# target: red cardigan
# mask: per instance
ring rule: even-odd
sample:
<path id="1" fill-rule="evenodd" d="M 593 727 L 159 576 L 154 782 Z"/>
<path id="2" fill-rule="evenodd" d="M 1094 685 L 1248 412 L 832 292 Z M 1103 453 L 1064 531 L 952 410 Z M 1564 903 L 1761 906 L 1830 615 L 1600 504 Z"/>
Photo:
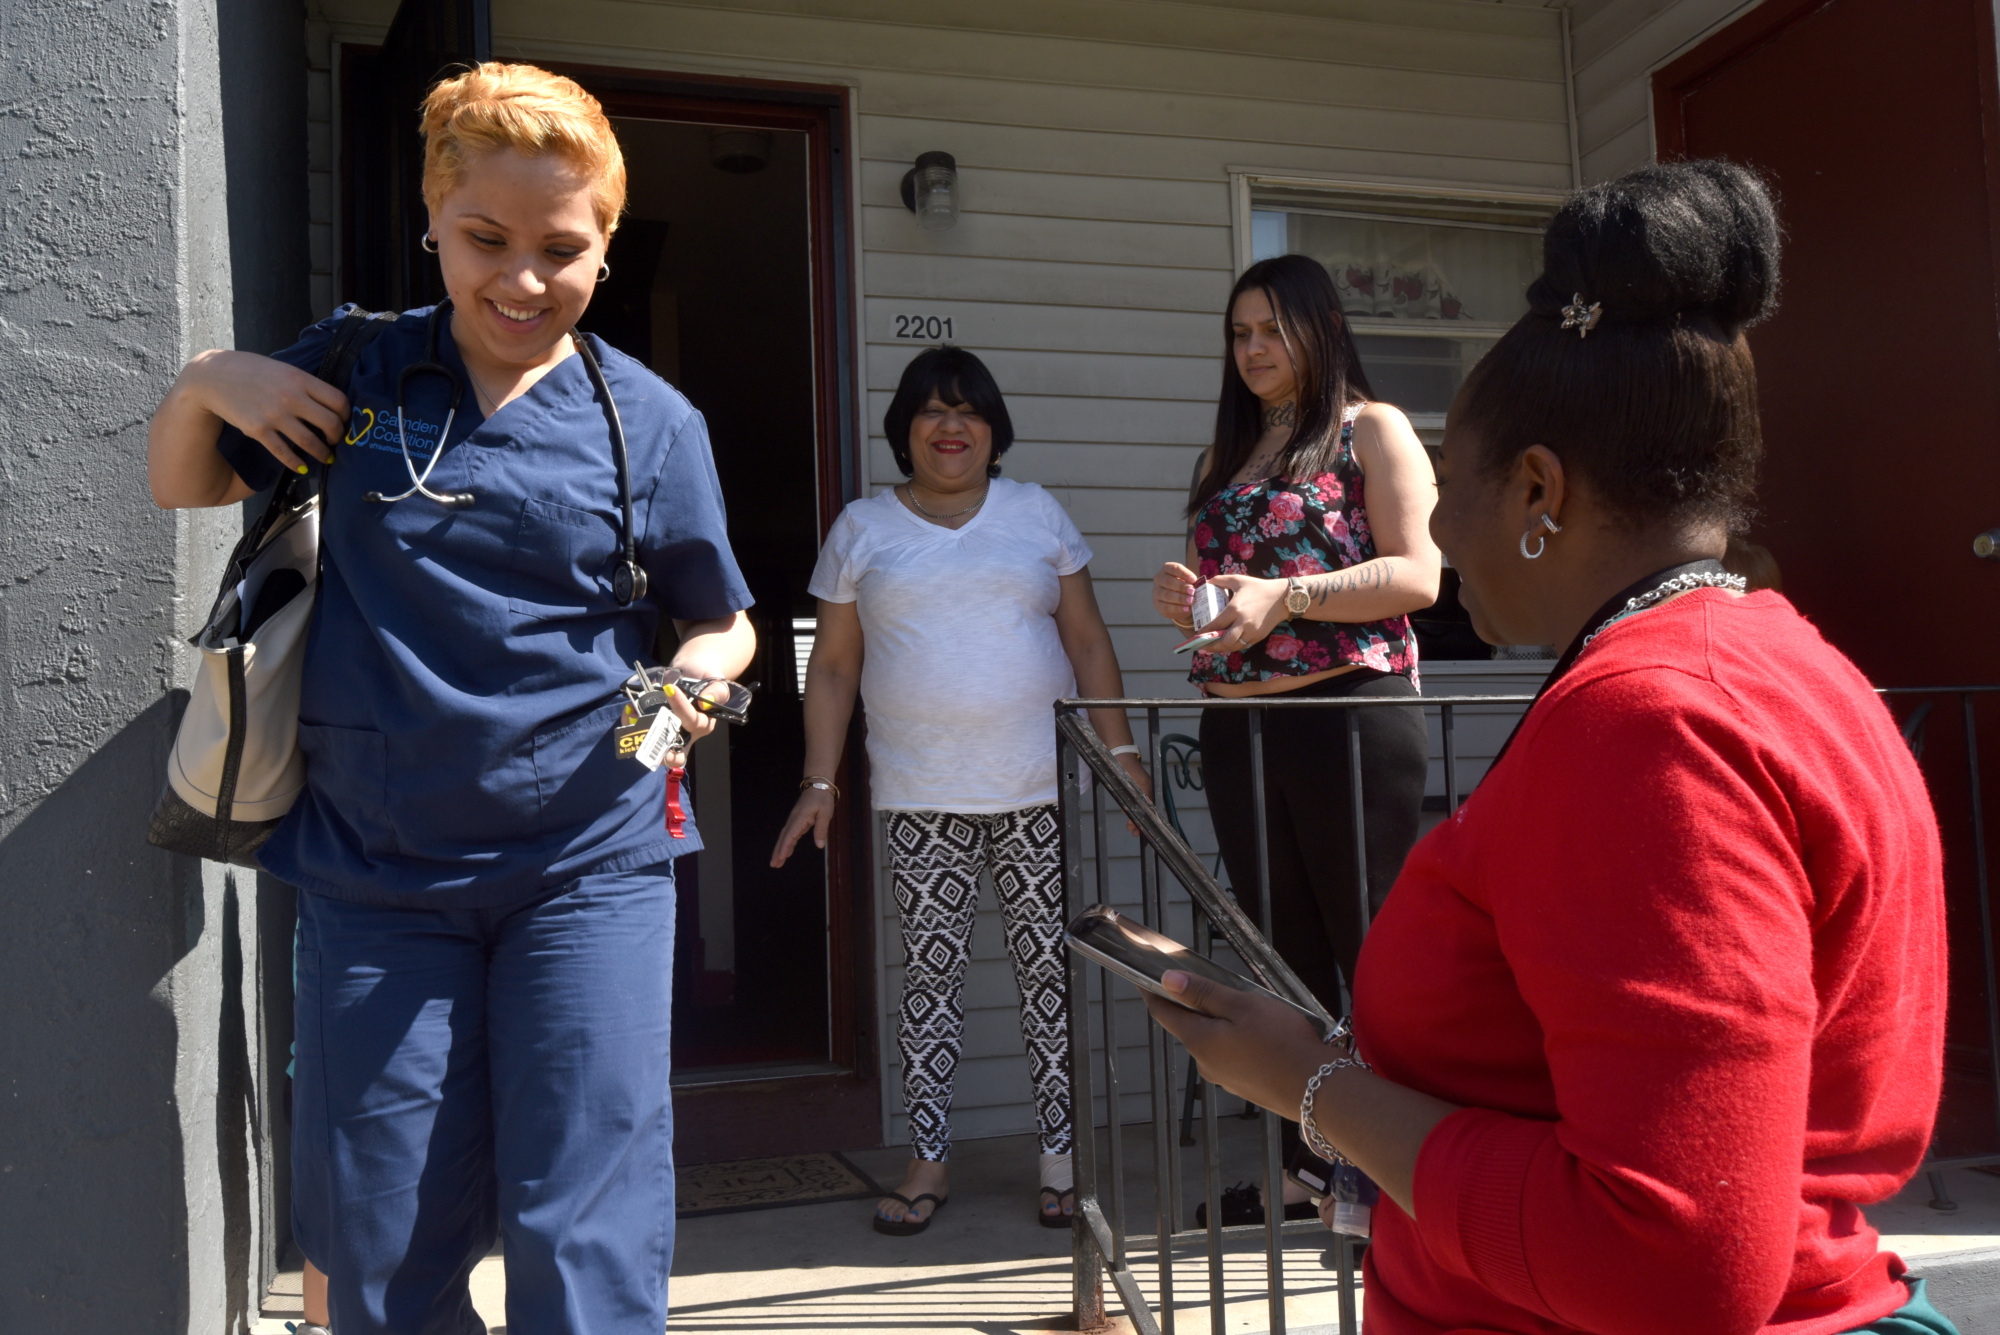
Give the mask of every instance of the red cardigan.
<path id="1" fill-rule="evenodd" d="M 1900 1259 L 1880 1251 L 1859 1206 L 1889 1197 L 1916 1172 L 1926 1148 L 1940 1089 L 1946 973 L 1940 847 L 1923 780 L 1888 713 L 1858 671 L 1779 595 L 1699 591 L 1607 630 L 1533 709 L 1511 748 L 1460 810 L 1415 847 L 1366 942 L 1357 971 L 1356 1025 L 1363 1053 L 1383 1076 L 1463 1106 L 1426 1138 L 1415 1172 L 1415 1219 L 1383 1197 L 1368 1257 L 1365 1318 L 1370 1335 L 1507 1332 L 1831 1335 L 1873 1322 L 1908 1300 Z"/>

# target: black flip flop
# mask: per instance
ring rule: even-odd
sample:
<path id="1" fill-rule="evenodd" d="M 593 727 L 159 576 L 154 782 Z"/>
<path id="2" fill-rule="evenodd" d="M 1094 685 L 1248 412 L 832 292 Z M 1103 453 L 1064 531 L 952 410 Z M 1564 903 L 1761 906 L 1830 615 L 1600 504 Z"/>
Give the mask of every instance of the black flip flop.
<path id="1" fill-rule="evenodd" d="M 1037 1214 L 1038 1222 L 1045 1228 L 1071 1229 L 1073 1225 L 1074 1213 L 1073 1203 L 1069 1214 L 1060 1213 L 1060 1208 L 1065 1197 L 1074 1198 L 1075 1194 L 1074 1188 L 1058 1190 L 1049 1186 L 1044 1186 L 1039 1190 L 1047 1196 L 1052 1196 L 1059 1208 L 1059 1212 L 1053 1215 L 1045 1213 L 1038 1207 Z"/>
<path id="2" fill-rule="evenodd" d="M 901 1202 L 906 1208 L 914 1210 L 923 1201 L 933 1201 L 933 1210 L 921 1219 L 888 1220 L 878 1213 L 874 1215 L 872 1222 L 876 1231 L 891 1236 L 912 1236 L 923 1232 L 948 1202 L 948 1197 L 942 1199 L 932 1193 L 924 1193 L 912 1199 L 895 1192 L 887 1192 L 882 1198 Z"/>

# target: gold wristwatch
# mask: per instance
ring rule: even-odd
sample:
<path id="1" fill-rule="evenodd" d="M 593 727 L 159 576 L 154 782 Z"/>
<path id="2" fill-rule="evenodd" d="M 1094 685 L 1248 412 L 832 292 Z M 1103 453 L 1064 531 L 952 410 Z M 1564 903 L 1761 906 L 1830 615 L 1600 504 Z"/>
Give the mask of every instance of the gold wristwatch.
<path id="1" fill-rule="evenodd" d="M 1300 616 L 1306 613 L 1311 603 L 1310 595 L 1303 582 L 1299 577 L 1288 577 L 1286 583 L 1285 606 L 1288 613 L 1293 616 Z"/>

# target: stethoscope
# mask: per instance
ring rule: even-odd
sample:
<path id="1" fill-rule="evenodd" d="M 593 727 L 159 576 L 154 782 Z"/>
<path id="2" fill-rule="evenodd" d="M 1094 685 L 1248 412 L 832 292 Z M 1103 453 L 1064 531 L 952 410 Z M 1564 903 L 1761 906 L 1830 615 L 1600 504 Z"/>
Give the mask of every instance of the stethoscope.
<path id="1" fill-rule="evenodd" d="M 419 494 L 449 509 L 469 509 L 477 499 L 471 491 L 435 492 L 426 484 L 450 436 L 452 424 L 466 388 L 462 378 L 439 358 L 439 337 L 442 319 L 452 306 L 448 298 L 434 307 L 426 322 L 425 360 L 403 367 L 398 376 L 396 414 L 399 447 L 412 486 L 401 493 L 389 496 L 371 489 L 362 498 L 369 503 L 392 504 Z M 647 593 L 647 574 L 636 558 L 627 446 L 620 415 L 595 353 L 582 335 L 573 333 L 572 338 L 595 391 L 605 404 L 611 432 L 621 512 L 620 562 L 612 577 L 612 590 L 620 605 L 629 605 Z M 403 409 L 411 377 L 429 374 L 444 377 L 452 391 L 445 424 L 424 469 L 419 474 L 408 446 Z"/>

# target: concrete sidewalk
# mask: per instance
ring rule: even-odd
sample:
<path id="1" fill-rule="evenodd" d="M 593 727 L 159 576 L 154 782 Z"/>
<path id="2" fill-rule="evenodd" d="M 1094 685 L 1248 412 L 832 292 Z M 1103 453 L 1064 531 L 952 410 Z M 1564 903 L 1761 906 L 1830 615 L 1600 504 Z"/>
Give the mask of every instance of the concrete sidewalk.
<path id="1" fill-rule="evenodd" d="M 678 1225 L 668 1333 L 909 1332 L 913 1335 L 992 1335 L 1070 1329 L 1069 1233 L 1040 1227 L 1034 1220 L 1036 1153 L 1032 1136 L 962 1142 L 954 1148 L 951 1201 L 929 1230 L 913 1238 L 887 1238 L 869 1228 L 872 1202 L 841 1202 L 695 1218 Z M 2000 1178 L 1956 1170 L 1946 1177 L 1959 1209 L 1950 1215 L 1928 1209 L 1929 1187 L 1921 1174 L 1902 1195 L 1868 1211 L 1885 1244 L 1931 1280 L 1933 1298 L 1967 1335 L 2000 1335 Z M 1324 1231 L 1285 1238 L 1286 1319 L 1292 1335 L 1330 1335 L 1337 1319 L 1336 1281 Z M 1228 1239 L 1225 1267 L 1227 1329 L 1235 1335 L 1269 1330 L 1261 1232 Z M 1174 1281 L 1180 1331 L 1207 1331 L 1207 1262 L 1199 1243 L 1175 1256 Z M 1152 1233 L 1150 1130 L 1142 1126 L 1125 1129 L 1129 1210 L 1135 1233 Z M 1225 1185 L 1255 1176 L 1260 1146 L 1258 1124 L 1223 1117 Z M 496 1252 L 474 1272 L 474 1300 L 495 1335 L 505 1333 L 503 1264 Z M 849 1159 L 887 1188 L 900 1180 L 906 1149 L 850 1152 Z M 298 1299 L 275 1292 L 255 1335 L 281 1335 Z M 1148 1243 L 1133 1260 L 1149 1300 L 1157 1303 L 1157 1265 Z M 275 1286 L 298 1293 L 295 1272 Z M 1109 1310 L 1121 1310 L 1107 1285 Z"/>

